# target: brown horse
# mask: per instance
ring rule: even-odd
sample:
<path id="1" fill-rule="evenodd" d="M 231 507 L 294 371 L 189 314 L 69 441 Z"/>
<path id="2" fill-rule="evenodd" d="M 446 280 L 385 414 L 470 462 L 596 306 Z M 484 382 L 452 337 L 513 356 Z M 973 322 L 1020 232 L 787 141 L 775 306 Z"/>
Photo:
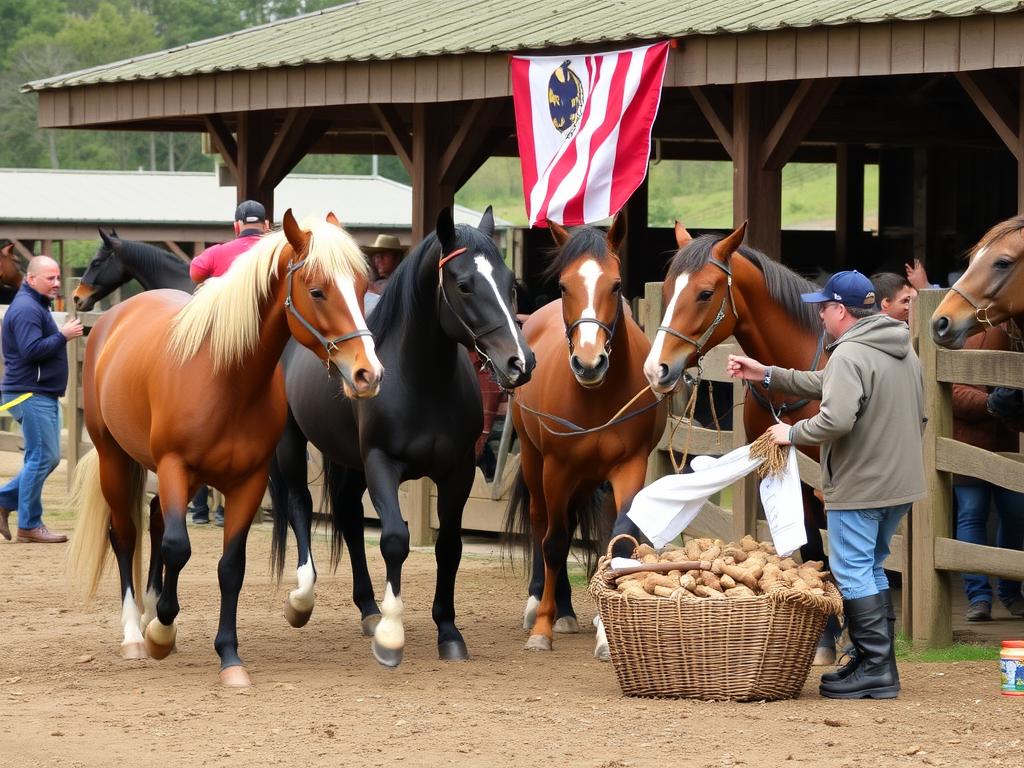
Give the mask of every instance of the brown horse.
<path id="1" fill-rule="evenodd" d="M 12 243 L 0 248 L 0 289 L 16 293 L 23 281 L 24 275 L 21 269 L 20 259 L 14 251 L 14 243 Z M 9 299 L 0 303 L 10 303 Z"/>
<path id="2" fill-rule="evenodd" d="M 622 216 L 617 218 L 607 236 L 590 226 L 577 229 L 571 234 L 555 223 L 550 224 L 559 251 L 548 273 L 558 276 L 561 298 L 533 313 L 522 328 L 538 362 L 532 380 L 518 389 L 512 404 L 512 419 L 521 443 L 521 472 L 509 507 L 506 527 L 509 532 L 532 529 L 535 547 L 534 570 L 524 628 L 532 628 L 526 649 L 550 650 L 558 605 L 560 631 L 577 631 L 578 625 L 572 610 L 566 565 L 573 532 L 578 522 L 584 539 L 599 523 L 600 508 L 593 497 L 605 480 L 611 483 L 617 517 L 614 530 L 639 533 L 625 515 L 636 493 L 643 487 L 649 455 L 665 429 L 665 409 L 648 390 L 622 415 L 617 412 L 646 387 L 641 365 L 651 345 L 622 302 L 618 247 L 623 234 Z M 606 652 L 599 637 L 598 656 Z"/>
<path id="3" fill-rule="evenodd" d="M 981 332 L 985 325 L 995 327 L 1009 320 L 1015 321 L 1019 328 L 1024 322 L 1024 269 L 1019 267 L 1024 260 L 1024 216 L 1016 216 L 993 226 L 969 252 L 969 267 L 945 296 L 931 317 L 931 335 L 938 346 L 954 349 L 961 349 L 968 336 Z"/>
<path id="4" fill-rule="evenodd" d="M 175 290 L 146 291 L 106 311 L 88 338 L 83 373 L 85 420 L 95 448 L 79 465 L 75 480 L 79 517 L 69 559 L 71 583 L 94 595 L 110 541 L 120 572 L 125 658 L 165 657 L 175 645 L 179 574 L 191 554 L 185 523 L 186 506 L 197 486 L 205 482 L 222 490 L 226 498 L 223 556 L 218 567 L 221 595 L 220 623 L 215 645 L 221 660 L 221 681 L 230 686 L 249 685 L 249 677 L 237 653 L 236 610 L 245 567 L 245 546 L 249 527 L 266 488 L 271 455 L 285 425 L 287 405 L 279 359 L 290 335 L 315 352 L 325 365 L 325 377 L 333 364 L 349 397 L 371 397 L 377 393 L 382 373 L 361 309 L 367 282 L 365 261 L 358 247 L 333 216 L 300 229 L 289 210 L 284 217 L 284 230 L 267 235 L 237 260 L 223 277 L 209 279 L 194 296 Z M 138 609 L 143 492 L 146 469 L 157 472 L 159 493 L 150 505 L 151 559 L 141 621 Z"/>

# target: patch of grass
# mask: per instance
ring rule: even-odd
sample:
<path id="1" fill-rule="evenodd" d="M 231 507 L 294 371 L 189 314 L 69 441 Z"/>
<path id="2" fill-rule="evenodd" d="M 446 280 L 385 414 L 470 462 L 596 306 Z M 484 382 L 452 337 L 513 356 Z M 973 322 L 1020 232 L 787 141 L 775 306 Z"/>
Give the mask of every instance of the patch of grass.
<path id="1" fill-rule="evenodd" d="M 1000 651 L 998 647 L 960 643 L 955 643 L 951 646 L 946 648 L 932 649 L 921 648 L 915 649 L 910 639 L 902 633 L 897 636 L 896 648 L 898 660 L 913 662 L 936 662 L 943 663 L 967 661 L 994 661 L 999 659 Z"/>

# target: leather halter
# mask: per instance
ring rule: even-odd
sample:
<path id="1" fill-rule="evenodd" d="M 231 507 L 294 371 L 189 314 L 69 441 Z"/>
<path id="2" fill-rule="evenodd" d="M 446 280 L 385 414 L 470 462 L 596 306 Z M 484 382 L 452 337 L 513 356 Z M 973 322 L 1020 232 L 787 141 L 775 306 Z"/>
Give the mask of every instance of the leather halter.
<path id="1" fill-rule="evenodd" d="M 322 345 L 328 358 L 324 364 L 329 366 L 331 356 L 337 349 L 340 344 L 346 341 L 363 336 L 368 336 L 372 338 L 372 332 L 367 329 L 358 329 L 333 339 L 327 339 L 308 321 L 304 318 L 294 305 L 292 298 L 292 287 L 294 273 L 305 265 L 307 259 L 303 259 L 297 262 L 290 261 L 287 270 L 287 292 L 284 304 L 286 310 Z"/>
<path id="2" fill-rule="evenodd" d="M 977 300 L 968 293 L 955 284 L 949 289 L 962 297 L 975 311 L 975 317 L 979 324 L 986 324 L 993 328 L 997 327 L 989 317 L 989 312 L 996 302 L 990 300 L 987 305 L 981 306 L 980 301 Z M 1017 259 L 1004 277 L 1000 280 L 996 293 L 1003 288 L 1004 283 L 1009 279 L 1010 274 L 1024 259 Z"/>
<path id="3" fill-rule="evenodd" d="M 573 356 L 575 347 L 572 338 L 573 331 L 579 326 L 584 323 L 591 323 L 595 324 L 606 333 L 606 340 L 604 346 L 606 356 L 610 357 L 612 343 L 622 311 L 621 285 L 615 292 L 615 297 L 617 312 L 610 326 L 602 321 L 596 318 L 581 317 L 576 320 L 566 327 L 566 335 L 568 346 L 569 355 Z"/>
<path id="4" fill-rule="evenodd" d="M 660 325 L 657 329 L 691 344 L 695 347 L 698 360 L 702 357 L 702 350 L 717 328 L 725 318 L 727 302 L 730 306 L 735 320 L 739 319 L 733 294 L 733 278 L 731 269 L 729 265 L 711 257 L 708 262 L 722 270 L 727 275 L 727 288 L 718 312 L 715 318 L 699 339 L 694 339 L 680 332 L 669 326 Z"/>
<path id="5" fill-rule="evenodd" d="M 483 367 L 490 366 L 492 371 L 496 370 L 492 360 L 481 348 L 478 341 L 485 336 L 504 327 L 504 323 L 499 321 L 479 333 L 475 332 L 455 310 L 448 298 L 445 290 L 443 278 L 443 268 L 447 263 L 468 250 L 465 246 L 454 250 L 440 258 L 438 264 L 438 287 L 439 299 L 443 301 L 451 313 L 470 337 L 474 348 L 483 361 Z"/>

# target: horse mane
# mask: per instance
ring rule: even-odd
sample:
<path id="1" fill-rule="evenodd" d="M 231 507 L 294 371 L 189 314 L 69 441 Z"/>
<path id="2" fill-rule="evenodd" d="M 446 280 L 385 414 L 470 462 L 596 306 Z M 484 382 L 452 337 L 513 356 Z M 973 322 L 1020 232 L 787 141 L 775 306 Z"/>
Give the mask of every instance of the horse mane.
<path id="1" fill-rule="evenodd" d="M 740 246 L 737 252 L 761 271 L 769 295 L 777 303 L 803 328 L 815 334 L 820 334 L 822 326 L 817 306 L 803 302 L 801 294 L 819 290 L 818 286 L 760 252 L 747 246 Z M 714 245 L 724 238 L 720 235 L 707 234 L 695 238 L 676 253 L 670 264 L 666 279 L 671 279 L 683 273 L 693 273 L 707 265 L 711 258 Z"/>
<path id="2" fill-rule="evenodd" d="M 208 337 L 214 374 L 239 365 L 258 345 L 262 306 L 269 297 L 274 278 L 278 277 L 279 256 L 288 242 L 283 232 L 279 230 L 265 235 L 249 250 L 238 256 L 224 275 L 207 279 L 173 319 L 168 352 L 179 365 L 193 358 Z M 304 269 L 310 277 L 334 281 L 336 275 L 352 278 L 368 274 L 368 266 L 358 246 L 347 232 L 328 222 L 303 223 L 303 228 L 310 233 Z"/>
<path id="3" fill-rule="evenodd" d="M 967 260 L 969 264 L 978 253 L 992 245 L 996 241 L 1008 235 L 1024 229 L 1024 215 L 1017 215 L 996 224 L 987 231 L 978 242 L 967 252 Z"/>
<path id="4" fill-rule="evenodd" d="M 164 266 L 161 262 L 173 265 L 187 274 L 189 266 L 184 261 L 168 251 L 144 242 L 118 239 L 119 247 L 115 248 L 115 252 L 120 252 L 135 258 Z"/>
<path id="5" fill-rule="evenodd" d="M 551 262 L 543 273 L 544 282 L 555 279 L 570 265 L 585 254 L 589 253 L 598 263 L 604 263 L 611 253 L 607 247 L 606 235 L 602 230 L 589 226 L 574 227 L 570 232 L 570 239 L 559 248 Z"/>

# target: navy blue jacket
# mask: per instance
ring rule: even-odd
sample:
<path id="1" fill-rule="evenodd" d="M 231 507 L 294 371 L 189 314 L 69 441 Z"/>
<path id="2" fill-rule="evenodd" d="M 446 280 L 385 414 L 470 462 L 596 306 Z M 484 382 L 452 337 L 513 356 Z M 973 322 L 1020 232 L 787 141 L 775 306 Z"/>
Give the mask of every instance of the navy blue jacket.
<path id="1" fill-rule="evenodd" d="M 68 379 L 68 362 L 65 338 L 58 328 L 49 309 L 51 300 L 34 290 L 25 281 L 19 290 L 2 319 L 2 345 L 4 372 L 1 388 L 4 392 L 32 392 L 59 397 L 64 395 Z"/>

